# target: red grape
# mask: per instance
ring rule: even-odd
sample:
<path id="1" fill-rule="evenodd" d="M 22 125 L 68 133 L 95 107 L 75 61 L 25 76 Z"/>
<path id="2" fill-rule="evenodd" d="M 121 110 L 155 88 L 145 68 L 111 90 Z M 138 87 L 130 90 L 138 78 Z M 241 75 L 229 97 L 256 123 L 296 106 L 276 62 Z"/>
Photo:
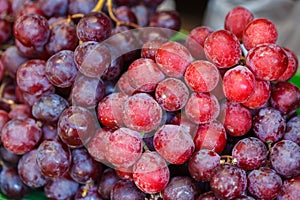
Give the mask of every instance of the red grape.
<path id="1" fill-rule="evenodd" d="M 191 136 L 183 127 L 176 125 L 164 125 L 155 133 L 153 141 L 154 142 L 154 146 L 158 153 L 167 161 L 172 164 L 182 164 L 184 163 L 189 159 L 193 152 L 195 148 L 192 137 Z"/>
<path id="2" fill-rule="evenodd" d="M 172 78 L 167 78 L 158 83 L 158 84 L 155 90 L 155 97 L 157 102 L 161 105 L 164 110 L 169 111 L 174 111 L 182 109 L 185 105 L 189 97 L 189 91 L 187 87 L 180 79 Z"/>
<path id="3" fill-rule="evenodd" d="M 242 41 L 246 49 L 249 50 L 255 47 L 260 44 L 267 43 L 276 43 L 278 37 L 278 33 L 276 27 L 274 23 L 268 19 L 264 18 L 256 18 L 247 24 L 247 25 L 244 29 Z"/>
<path id="4" fill-rule="evenodd" d="M 161 45 L 165 43 L 166 41 L 160 38 L 158 39 L 156 39 L 150 40 L 144 43 L 141 50 L 141 57 L 144 58 L 153 59 L 151 60 L 155 61 L 155 58 L 157 51 Z"/>
<path id="5" fill-rule="evenodd" d="M 219 200 L 219 197 L 218 199 L 212 191 L 210 191 L 205 193 L 204 193 L 199 196 L 196 200 Z"/>
<path id="6" fill-rule="evenodd" d="M 211 150 L 206 149 L 202 149 L 195 152 L 190 159 L 188 165 L 188 169 L 191 176 L 195 179 L 199 181 L 210 181 L 212 174 L 216 168 L 220 165 L 220 156 L 215 152 Z"/>
<path id="7" fill-rule="evenodd" d="M 255 77 L 251 71 L 247 68 L 243 66 L 240 65 L 228 70 L 224 75 L 223 80 L 223 85 L 224 93 L 227 98 L 228 99 L 232 101 L 241 102 L 247 101 L 255 91 Z"/>
<path id="8" fill-rule="evenodd" d="M 300 116 L 296 116 L 292 118 L 287 122 L 287 124 L 284 136 L 282 137 L 286 140 L 290 140 L 296 143 L 300 146 Z"/>
<path id="9" fill-rule="evenodd" d="M 128 73 L 126 72 L 124 72 L 119 79 L 116 85 L 118 90 L 119 91 L 125 94 L 130 95 L 134 94 L 135 92 L 135 88 L 134 88 L 130 85 L 130 81 L 128 75 Z"/>
<path id="10" fill-rule="evenodd" d="M 248 9 L 244 7 L 238 6 L 239 7 L 235 7 L 227 13 L 227 14 L 224 21 L 224 27 L 225 29 L 230 31 L 234 34 L 235 34 L 237 38 L 242 42 L 243 32 L 248 23 L 252 21 L 254 19 L 254 15 Z"/>
<path id="11" fill-rule="evenodd" d="M 278 196 L 278 200 L 290 200 L 299 199 L 300 197 L 300 177 L 297 177 L 293 178 L 285 180 L 284 181 Z"/>
<path id="12" fill-rule="evenodd" d="M 261 80 L 270 81 L 274 81 L 278 80 L 283 73 L 284 73 L 287 68 L 288 64 L 288 58 L 284 50 L 280 47 L 274 44 L 263 44 L 255 47 L 250 50 L 247 55 L 246 59 L 246 63 L 247 67 L 251 70 L 257 79 Z"/>
<path id="13" fill-rule="evenodd" d="M 282 49 L 284 49 L 286 54 L 288 58 L 288 64 L 287 68 L 283 74 L 278 78 L 278 81 L 286 81 L 293 77 L 296 73 L 298 68 L 298 59 L 295 53 L 289 49 L 285 48 Z"/>
<path id="14" fill-rule="evenodd" d="M 0 19 L 0 44 L 7 42 L 11 36 L 12 28 L 10 22 L 4 19 Z"/>
<path id="15" fill-rule="evenodd" d="M 179 31 L 181 27 L 181 20 L 178 12 L 171 10 L 164 10 L 156 12 L 152 17 L 151 17 L 149 25 L 151 27 L 159 27 L 169 29 L 176 31 Z"/>
<path id="16" fill-rule="evenodd" d="M 155 57 L 156 62 L 162 71 L 168 76 L 174 77 L 177 78 L 181 78 L 183 75 L 187 67 L 192 61 L 192 57 L 190 53 L 187 48 L 179 43 L 171 41 L 167 42 L 160 46 L 160 47 L 157 51 Z"/>
<path id="17" fill-rule="evenodd" d="M 241 58 L 242 54 L 242 50 L 239 42 L 235 35 L 234 36 L 231 32 L 224 30 L 219 30 L 210 34 L 206 39 L 204 45 L 204 51 L 207 58 L 218 67 L 221 68 L 228 68 L 233 66 L 237 64 Z"/>
<path id="18" fill-rule="evenodd" d="M 137 18 L 134 12 L 126 5 L 122 6 L 120 6 L 115 9 L 114 12 L 115 15 L 118 20 L 125 22 L 129 22 L 137 24 Z"/>
<path id="19" fill-rule="evenodd" d="M 232 158 L 236 160 L 237 164 L 237 166 L 245 170 L 253 170 L 258 168 L 264 164 L 266 163 L 268 154 L 267 149 L 264 143 L 260 140 L 254 137 L 250 137 L 238 141 L 233 148 L 232 153 Z"/>

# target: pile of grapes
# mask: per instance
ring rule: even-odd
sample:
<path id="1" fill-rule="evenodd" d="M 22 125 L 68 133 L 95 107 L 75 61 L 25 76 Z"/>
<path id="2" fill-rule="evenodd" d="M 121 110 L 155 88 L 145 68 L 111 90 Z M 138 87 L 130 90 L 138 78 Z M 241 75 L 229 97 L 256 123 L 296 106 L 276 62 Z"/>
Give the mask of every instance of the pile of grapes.
<path id="1" fill-rule="evenodd" d="M 256 18 L 247 8 L 237 7 L 229 12 L 224 21 L 224 30 L 213 30 L 207 26 L 196 27 L 185 37 L 179 32 L 181 24 L 177 11 L 157 11 L 163 0 L 37 0 L 0 0 L 0 130 L 0 190 L 9 199 L 21 199 L 39 190 L 49 199 L 137 200 L 152 199 L 176 200 L 235 199 L 295 200 L 300 199 L 300 116 L 296 115 L 300 104 L 300 90 L 289 81 L 296 73 L 298 66 L 297 56 L 290 50 L 276 44 L 278 34 L 275 24 L 266 18 Z"/>

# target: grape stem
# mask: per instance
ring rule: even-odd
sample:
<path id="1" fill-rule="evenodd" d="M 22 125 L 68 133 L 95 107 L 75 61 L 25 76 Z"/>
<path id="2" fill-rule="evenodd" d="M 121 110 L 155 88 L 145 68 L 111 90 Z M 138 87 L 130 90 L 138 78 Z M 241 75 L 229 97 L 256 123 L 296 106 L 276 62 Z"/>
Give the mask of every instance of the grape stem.
<path id="1" fill-rule="evenodd" d="M 0 87 L 0 101 L 4 102 L 5 103 L 10 105 L 11 106 L 15 105 L 15 102 L 11 100 L 4 99 L 3 96 L 4 91 L 5 87 L 7 84 L 4 80 Z"/>
<path id="2" fill-rule="evenodd" d="M 106 0 L 98 0 L 97 4 L 96 5 L 92 10 L 92 12 L 100 12 L 102 9 L 104 5 L 105 1 Z"/>
<path id="3" fill-rule="evenodd" d="M 107 0 L 107 5 L 106 3 L 108 10 L 108 12 L 110 17 L 116 24 L 116 26 L 119 26 L 124 25 L 129 26 L 135 28 L 140 28 L 140 26 L 134 23 L 121 21 L 119 19 L 118 20 L 114 14 L 113 9 L 113 5 L 112 0 Z"/>
<path id="4" fill-rule="evenodd" d="M 233 165 L 237 164 L 237 160 L 231 156 L 229 155 L 221 155 L 220 165 L 221 163 L 221 165 L 228 164 L 233 164 Z"/>

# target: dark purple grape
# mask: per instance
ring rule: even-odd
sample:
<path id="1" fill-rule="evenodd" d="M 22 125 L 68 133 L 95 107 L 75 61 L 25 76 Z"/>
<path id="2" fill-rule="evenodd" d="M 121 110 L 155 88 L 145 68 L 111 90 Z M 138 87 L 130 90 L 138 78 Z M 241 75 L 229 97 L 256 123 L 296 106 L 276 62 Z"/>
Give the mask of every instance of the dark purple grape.
<path id="1" fill-rule="evenodd" d="M 181 27 L 181 20 L 178 13 L 175 11 L 159 11 L 155 13 L 150 20 L 150 26 L 165 28 L 170 29 L 175 31 L 179 31 Z"/>
<path id="2" fill-rule="evenodd" d="M 150 17 L 150 13 L 148 9 L 145 5 L 139 4 L 141 5 L 138 5 L 131 7 L 131 9 L 135 15 L 137 20 L 137 24 L 142 27 L 146 27 L 149 23 Z"/>
<path id="3" fill-rule="evenodd" d="M 45 185 L 44 190 L 45 194 L 48 199 L 72 199 L 76 194 L 78 190 L 79 186 L 80 185 L 71 179 L 72 178 L 66 177 L 56 177 L 58 178 L 53 178 Z"/>
<path id="4" fill-rule="evenodd" d="M 281 189 L 282 183 L 281 177 L 273 170 L 269 168 L 264 167 L 257 170 L 254 170 L 249 173 L 247 177 L 248 183 L 248 190 L 252 196 L 256 197 L 257 198 L 266 200 L 269 199 L 275 199 Z"/>
<path id="5" fill-rule="evenodd" d="M 285 180 L 284 181 L 278 196 L 277 199 L 280 200 L 293 200 L 300 199 L 300 177 L 297 177 L 293 178 Z"/>
<path id="6" fill-rule="evenodd" d="M 114 11 L 114 13 L 117 19 L 124 22 L 128 22 L 135 23 L 136 25 L 137 21 L 137 18 L 133 11 L 128 7 L 126 6 L 119 6 L 121 7 L 117 7 Z"/>
<path id="7" fill-rule="evenodd" d="M 10 46 L 9 48 L 4 51 L 1 57 L 1 60 L 5 69 L 11 77 L 15 77 L 18 67 L 22 64 L 28 60 L 28 59 L 20 55 L 18 50 L 16 46 Z"/>
<path id="8" fill-rule="evenodd" d="M 211 178 L 210 185 L 212 189 L 212 190 L 216 195 L 217 196 L 224 199 L 233 199 L 240 196 L 240 195 L 244 193 L 247 187 L 247 179 L 245 171 L 233 165 L 226 164 L 218 167 Z"/>
<path id="9" fill-rule="evenodd" d="M 16 39 L 20 41 L 23 45 L 28 47 L 32 46 L 36 47 L 40 47 L 46 44 L 49 38 L 50 34 L 50 30 L 49 25 L 47 21 L 43 16 L 35 14 L 27 14 L 29 15 L 24 15 L 18 18 L 17 19 L 14 24 L 14 35 Z"/>
<path id="10" fill-rule="evenodd" d="M 31 107 L 27 104 L 18 104 L 14 105 L 11 109 L 9 113 L 9 117 L 12 119 L 21 119 L 19 120 L 25 119 L 29 117 L 33 117 L 31 113 Z"/>
<path id="11" fill-rule="evenodd" d="M 105 94 L 105 90 L 103 81 L 101 79 L 95 78 L 87 77 L 83 75 L 79 74 L 76 79 L 73 86 L 71 94 L 72 100 L 72 104 L 75 105 L 81 106 L 87 108 L 95 108 L 98 102 L 103 98 Z"/>
<path id="12" fill-rule="evenodd" d="M 196 200 L 219 200 L 219 197 L 218 199 L 212 191 L 210 191 L 205 193 L 204 193 L 199 196 Z"/>
<path id="13" fill-rule="evenodd" d="M 50 0 L 52 1 L 44 0 L 39 0 L 39 5 L 43 12 L 48 18 L 52 16 L 62 16 L 67 14 L 68 2 L 68 0 Z"/>
<path id="14" fill-rule="evenodd" d="M 232 152 L 232 156 L 234 160 L 236 158 L 237 166 L 245 170 L 251 170 L 256 169 L 263 165 L 267 160 L 267 156 L 268 154 L 267 149 L 264 143 L 260 140 L 254 137 L 250 137 L 241 140 L 237 142 L 233 148 Z"/>
<path id="15" fill-rule="evenodd" d="M 35 120 L 30 118 L 20 120 L 18 119 L 13 119 L 6 123 L 2 130 L 1 138 L 3 145 L 5 148 L 13 153 L 20 155 L 24 154 L 30 151 L 37 145 L 41 138 L 42 134 L 41 128 L 38 125 Z"/>
<path id="16" fill-rule="evenodd" d="M 72 86 L 74 82 L 78 72 L 77 66 L 74 60 L 74 54 L 72 51 L 68 50 L 64 50 L 57 53 L 48 59 L 46 64 L 45 71 L 47 77 L 50 82 L 55 86 L 59 87 L 64 88 Z"/>
<path id="17" fill-rule="evenodd" d="M 87 14 L 96 6 L 97 2 L 97 0 L 69 0 L 68 7 L 68 14 L 72 15 L 73 14 L 79 14 L 77 13 Z"/>
<path id="18" fill-rule="evenodd" d="M 41 172 L 37 164 L 36 159 L 37 150 L 35 149 L 26 154 L 23 155 L 18 164 L 18 173 L 22 181 L 28 186 L 32 188 L 37 188 L 41 187 L 45 185 L 47 181 L 47 179 Z"/>
<path id="19" fill-rule="evenodd" d="M 41 15 L 41 16 L 45 17 L 45 15 L 41 8 L 40 9 L 40 5 L 37 3 L 28 3 L 27 5 L 26 3 L 22 9 L 19 9 L 17 13 L 15 13 L 16 17 L 16 19 L 24 15 L 33 14 Z"/>
<path id="20" fill-rule="evenodd" d="M 10 120 L 9 113 L 5 112 L 7 111 L 1 110 L 0 111 L 0 130 L 3 130 L 2 129 L 6 123 Z M 1 135 L 1 131 L 0 131 L 0 135 Z"/>
<path id="21" fill-rule="evenodd" d="M 277 110 L 271 107 L 266 107 L 259 110 L 255 116 L 254 114 L 253 121 L 253 130 L 255 134 L 258 138 L 264 142 L 276 142 L 283 137 L 283 135 L 285 131 L 286 124 L 285 119 L 284 119 L 282 114 Z"/>
<path id="22" fill-rule="evenodd" d="M 92 114 L 86 109 L 82 107 L 75 106 L 71 106 L 69 107 L 63 111 L 59 118 L 58 125 L 58 134 L 63 142 L 69 146 L 73 148 L 80 147 L 88 143 L 93 137 L 95 133 L 95 121 Z"/>
<path id="23" fill-rule="evenodd" d="M 118 180 L 120 181 L 116 182 L 111 190 L 110 197 L 111 200 L 120 200 L 118 199 L 126 200 L 141 199 L 145 199 L 147 195 L 140 190 L 139 190 L 134 183 L 135 182 L 130 181 Z"/>
<path id="24" fill-rule="evenodd" d="M 88 185 L 84 185 L 79 188 L 74 198 L 74 200 L 104 200 L 100 194 L 98 193 L 97 188 L 98 190 L 97 186 L 90 186 L 87 184 Z"/>
<path id="25" fill-rule="evenodd" d="M 98 192 L 101 194 L 104 199 L 110 199 L 111 190 L 112 190 L 114 186 L 120 179 L 113 169 L 111 168 L 107 168 L 103 173 L 99 182 Z"/>
<path id="26" fill-rule="evenodd" d="M 48 177 L 58 177 L 64 175 L 68 170 L 71 164 L 71 153 L 69 148 L 63 143 L 59 141 L 55 140 L 44 140 L 40 145 L 38 148 L 36 157 L 36 161 L 43 175 L 47 176 Z"/>
<path id="27" fill-rule="evenodd" d="M 42 140 L 42 141 L 47 139 L 52 140 L 50 139 L 55 140 L 57 136 L 57 124 L 56 122 L 54 123 L 48 124 L 44 124 L 42 128 L 43 133 Z"/>
<path id="28" fill-rule="evenodd" d="M 212 175 L 216 167 L 220 166 L 220 156 L 215 152 L 211 150 L 203 149 L 200 150 L 195 152 L 190 159 L 188 165 L 189 172 L 192 177 L 193 178 L 200 181 L 210 181 Z"/>
<path id="29" fill-rule="evenodd" d="M 13 153 L 6 149 L 5 147 L 1 146 L 0 149 L 0 156 L 2 160 L 7 162 L 11 164 L 18 164 L 19 160 L 21 157 L 22 156 Z"/>
<path id="30" fill-rule="evenodd" d="M 110 18 L 105 14 L 101 12 L 92 12 L 87 14 L 82 18 L 81 18 L 77 25 L 77 35 L 80 40 L 84 42 L 89 41 L 94 41 L 101 42 L 108 38 L 111 34 L 112 28 L 112 24 Z"/>
<path id="31" fill-rule="evenodd" d="M 15 40 L 15 44 L 17 48 L 20 55 L 26 58 L 35 59 L 47 59 L 48 57 L 48 56 L 44 50 L 44 48 L 43 46 L 41 47 L 28 46 L 28 47 L 24 45 L 19 41 L 16 38 Z"/>
<path id="32" fill-rule="evenodd" d="M 196 183 L 192 178 L 185 176 L 177 176 L 172 178 L 166 187 L 162 192 L 162 196 L 164 200 L 194 200 L 199 193 L 200 193 L 200 189 L 198 187 Z"/>
<path id="33" fill-rule="evenodd" d="M 47 52 L 50 56 L 62 50 L 70 50 L 74 51 L 77 46 L 79 41 L 77 37 L 76 31 L 76 27 L 72 21 L 71 22 L 64 20 L 63 20 L 59 23 L 53 23 L 55 24 L 51 27 L 51 31 L 50 36 L 48 43 L 44 46 Z"/>
<path id="34" fill-rule="evenodd" d="M 245 195 L 242 195 L 238 197 L 233 200 L 255 200 L 253 197 Z"/>
<path id="35" fill-rule="evenodd" d="M 26 195 L 28 191 L 28 187 L 22 182 L 19 176 L 16 168 L 11 167 L 3 170 L 0 175 L 0 187 L 1 191 L 7 198 L 12 199 L 21 199 Z"/>
<path id="36" fill-rule="evenodd" d="M 276 172 L 286 178 L 294 177 L 300 175 L 300 146 L 293 142 L 289 140 L 282 140 L 274 144 L 270 151 L 270 159 L 272 167 Z"/>
<path id="37" fill-rule="evenodd" d="M 72 163 L 69 171 L 72 178 L 74 180 L 79 183 L 83 183 L 82 184 L 86 183 L 90 181 L 95 181 L 99 179 L 101 175 L 102 171 L 102 165 L 94 160 L 92 158 L 89 154 L 87 150 L 84 148 L 80 148 L 82 149 L 73 149 L 72 152 Z"/>
<path id="38" fill-rule="evenodd" d="M 283 139 L 288 140 L 290 140 L 296 143 L 300 146 L 300 116 L 295 116 L 297 117 L 294 117 L 287 122 L 286 130 L 284 135 Z"/>
<path id="39" fill-rule="evenodd" d="M 60 96 L 56 94 L 46 94 L 41 97 L 33 104 L 32 109 L 32 114 L 36 119 L 47 122 L 52 122 L 57 121 L 59 117 L 65 108 L 66 109 L 69 105 L 69 103 L 65 99 Z"/>
<path id="40" fill-rule="evenodd" d="M 12 27 L 9 21 L 8 21 L 4 19 L 0 19 L 0 44 L 4 43 L 4 42 L 8 41 L 12 34 Z"/>

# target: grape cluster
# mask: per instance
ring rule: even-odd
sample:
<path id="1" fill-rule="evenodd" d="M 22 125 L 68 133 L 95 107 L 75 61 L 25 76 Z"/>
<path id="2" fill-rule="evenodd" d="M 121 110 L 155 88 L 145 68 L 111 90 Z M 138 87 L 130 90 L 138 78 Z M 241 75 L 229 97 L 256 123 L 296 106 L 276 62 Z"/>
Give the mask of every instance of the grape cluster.
<path id="1" fill-rule="evenodd" d="M 213 30 L 209 27 L 196 27 L 187 36 L 179 33 L 181 22 L 177 11 L 156 10 L 163 0 L 86 0 L 38 0 L 0 0 L 0 45 L 1 49 L 0 70 L 0 190 L 8 199 L 20 199 L 34 191 L 42 191 L 47 199 L 95 199 L 130 200 L 157 199 L 172 200 L 235 199 L 274 199 L 293 200 L 300 199 L 300 119 L 296 112 L 300 105 L 300 89 L 289 81 L 295 74 L 298 68 L 298 59 L 292 51 L 276 44 L 278 34 L 275 24 L 266 18 L 256 18 L 247 8 L 237 7 L 229 12 L 224 21 L 224 30 Z"/>

